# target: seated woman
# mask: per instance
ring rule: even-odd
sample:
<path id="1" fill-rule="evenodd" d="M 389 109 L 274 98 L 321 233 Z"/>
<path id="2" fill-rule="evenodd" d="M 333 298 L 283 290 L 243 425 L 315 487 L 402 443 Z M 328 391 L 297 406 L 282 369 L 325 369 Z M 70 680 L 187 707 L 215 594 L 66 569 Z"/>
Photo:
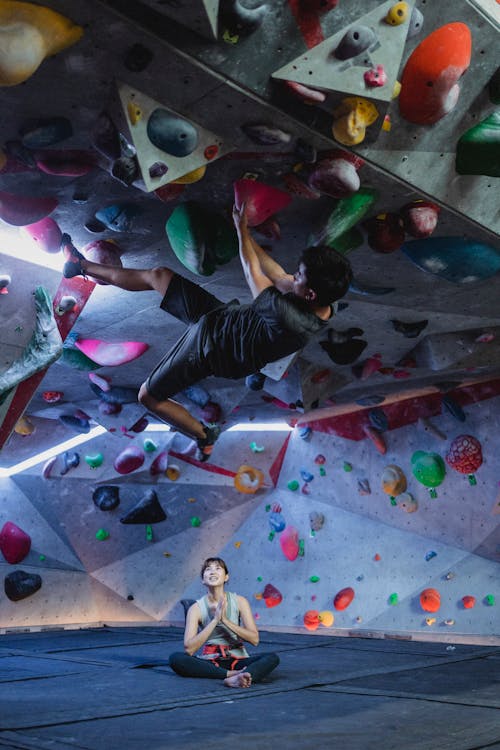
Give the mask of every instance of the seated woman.
<path id="1" fill-rule="evenodd" d="M 204 561 L 201 571 L 202 582 L 208 589 L 207 594 L 192 604 L 187 613 L 184 640 L 185 653 L 179 652 L 173 653 L 169 659 L 170 666 L 178 674 L 185 677 L 203 677 L 222 680 L 227 687 L 245 688 L 260 680 L 279 665 L 279 657 L 274 653 L 265 653 L 255 656 L 249 656 L 243 644 L 244 640 L 255 646 L 259 644 L 259 636 L 247 598 L 233 593 L 224 591 L 224 587 L 229 578 L 228 570 L 225 562 L 220 558 L 209 558 Z M 201 656 L 192 655 L 202 647 Z"/>

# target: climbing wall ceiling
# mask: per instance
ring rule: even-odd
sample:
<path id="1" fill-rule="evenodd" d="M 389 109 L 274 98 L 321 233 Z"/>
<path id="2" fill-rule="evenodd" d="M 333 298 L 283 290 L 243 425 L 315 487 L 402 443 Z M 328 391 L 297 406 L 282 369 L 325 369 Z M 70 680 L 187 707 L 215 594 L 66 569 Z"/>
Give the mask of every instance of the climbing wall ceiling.
<path id="1" fill-rule="evenodd" d="M 446 452 L 419 419 L 447 418 L 447 442 L 470 432 L 487 442 L 490 422 L 480 428 L 490 406 L 495 414 L 500 366 L 500 265 L 498 201 L 500 80 L 497 71 L 498 3 L 462 1 L 447 9 L 421 0 L 406 3 L 287 0 L 266 3 L 238 0 L 129 3 L 123 0 L 12 3 L 0 2 L 0 28 L 9 42 L 0 59 L 2 157 L 0 163 L 0 393 L 0 467 L 10 467 L 51 446 L 102 428 L 91 441 L 64 456 L 62 448 L 52 467 L 43 461 L 3 478 L 1 522 L 13 522 L 31 536 L 32 548 L 22 570 L 43 577 L 44 604 L 37 608 L 35 595 L 7 607 L 0 626 L 42 622 L 80 622 L 179 619 L 178 599 L 192 594 L 200 557 L 222 547 L 237 566 L 237 543 L 245 538 L 245 555 L 260 556 L 251 543 L 268 504 L 286 505 L 292 467 L 311 473 L 311 457 L 297 431 L 312 429 L 314 451 L 348 460 L 353 444 L 360 450 L 352 465 L 375 485 L 385 465 L 403 463 L 408 475 L 415 450 Z M 210 469 L 197 467 L 188 441 L 176 447 L 179 478 L 165 477 L 166 457 L 152 475 L 149 468 L 159 454 L 168 454 L 172 434 L 142 432 L 144 411 L 136 402 L 137 388 L 184 328 L 160 312 L 155 292 L 130 293 L 82 279 L 61 280 L 60 234 L 66 231 L 89 258 L 132 267 L 172 266 L 225 300 L 250 298 L 237 257 L 230 222 L 234 183 L 244 177 L 257 199 L 263 183 L 284 193 L 287 205 L 261 220 L 253 233 L 279 263 L 292 272 L 304 246 L 325 243 L 349 255 L 355 278 L 327 332 L 288 362 L 268 365 L 263 390 L 253 392 L 241 381 L 206 380 L 199 392 L 178 396 L 197 415 L 221 420 L 226 429 L 244 421 L 299 423 L 289 441 L 286 432 L 226 432 Z M 497 479 L 492 468 L 485 483 L 484 529 L 465 545 L 458 526 L 451 535 L 437 533 L 446 525 L 422 502 L 410 528 L 396 525 L 394 545 L 421 551 L 415 535 L 457 548 L 479 576 L 499 559 L 492 510 Z M 359 524 L 360 539 L 380 532 L 369 524 L 394 524 L 394 518 L 371 513 L 370 498 L 346 509 L 342 498 L 353 489 L 329 487 L 327 497 L 315 496 L 331 535 L 337 524 Z M 144 525 L 116 524 L 154 485 L 167 516 L 147 538 Z M 261 620 L 269 626 L 296 627 L 304 602 L 291 606 L 285 568 L 273 582 L 286 594 L 283 606 Z M 259 466 L 266 478 L 257 495 L 238 493 L 233 483 L 241 465 Z M 301 501 L 284 516 L 303 539 L 312 483 L 298 477 Z M 119 486 L 122 503 L 106 524 L 92 494 L 97 486 Z M 419 630 L 417 619 L 387 619 L 381 613 L 380 628 Z M 464 628 L 464 633 L 492 632 L 488 611 Z M 142 598 L 137 594 L 145 574 L 160 556 L 162 565 Z M 78 612 L 69 601 L 54 615 L 62 594 L 75 586 L 80 591 Z M 94 541 L 97 531 L 113 525 L 109 541 Z M 216 247 L 208 240 L 216 226 L 223 239 Z M 330 559 L 315 538 L 317 559 Z M 457 425 L 471 411 L 475 426 Z M 428 565 L 412 583 L 424 586 Z M 386 600 L 379 591 L 373 619 Z M 244 482 L 258 483 L 259 477 L 243 472 Z M 337 581 L 321 579 L 332 595 Z M 14 570 L 9 560 L 1 566 L 6 575 Z M 390 439 L 397 428 L 401 449 Z M 22 50 L 38 50 L 25 61 Z M 420 424 L 419 441 L 410 429 Z M 379 462 L 366 461 L 371 450 Z"/>

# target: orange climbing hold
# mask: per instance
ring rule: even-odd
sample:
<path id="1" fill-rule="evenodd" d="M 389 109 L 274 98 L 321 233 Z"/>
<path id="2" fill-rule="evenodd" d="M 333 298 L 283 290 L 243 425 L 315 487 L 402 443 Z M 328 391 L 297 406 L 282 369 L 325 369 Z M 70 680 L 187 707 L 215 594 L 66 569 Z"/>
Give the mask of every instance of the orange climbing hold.
<path id="1" fill-rule="evenodd" d="M 304 627 L 310 631 L 314 631 L 318 629 L 320 623 L 319 616 L 319 612 L 316 610 L 308 610 L 304 615 L 303 619 Z"/>
<path id="2" fill-rule="evenodd" d="M 475 596 L 467 595 L 463 597 L 462 598 L 462 603 L 465 609 L 471 609 L 475 606 L 476 602 Z"/>
<path id="3" fill-rule="evenodd" d="M 427 612 L 437 612 L 439 609 L 441 604 L 440 595 L 439 591 L 433 588 L 427 588 L 422 591 L 420 595 L 420 604 L 423 610 Z"/>
<path id="4" fill-rule="evenodd" d="M 354 590 L 350 587 L 346 587 L 338 592 L 335 597 L 333 602 L 335 609 L 340 610 L 344 610 L 350 605 L 354 598 L 355 594 Z"/>

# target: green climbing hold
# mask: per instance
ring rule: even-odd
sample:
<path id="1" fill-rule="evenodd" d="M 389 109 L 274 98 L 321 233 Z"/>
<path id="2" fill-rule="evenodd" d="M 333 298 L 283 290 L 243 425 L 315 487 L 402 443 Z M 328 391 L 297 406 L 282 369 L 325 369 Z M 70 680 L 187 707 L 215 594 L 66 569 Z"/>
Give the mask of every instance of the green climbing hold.
<path id="1" fill-rule="evenodd" d="M 46 559 L 45 555 L 41 554 L 39 556 L 39 560 L 42 561 L 44 561 Z"/>
<path id="2" fill-rule="evenodd" d="M 261 582 L 263 580 L 262 576 L 258 576 L 257 579 L 257 581 Z"/>
<path id="3" fill-rule="evenodd" d="M 315 583 L 319 582 L 320 579 L 319 576 L 313 575 L 309 578 L 310 582 Z"/>
<path id="4" fill-rule="evenodd" d="M 343 466 L 344 471 L 347 472 L 351 472 L 353 468 L 351 463 L 344 461 Z"/>
<path id="5" fill-rule="evenodd" d="M 147 525 L 146 528 L 146 539 L 149 541 L 153 541 L 153 530 L 151 525 Z"/>
<path id="6" fill-rule="evenodd" d="M 154 441 L 148 438 L 144 440 L 143 444 L 143 448 L 145 452 L 153 452 L 157 450 L 157 446 L 154 442 Z"/>
<path id="7" fill-rule="evenodd" d="M 85 456 L 85 461 L 91 469 L 97 468 L 103 464 L 104 458 L 102 453 L 98 453 L 94 455 Z"/>
<path id="8" fill-rule="evenodd" d="M 97 531 L 95 536 L 97 540 L 102 541 L 104 541 L 108 539 L 110 535 L 109 532 L 102 528 Z"/>
<path id="9" fill-rule="evenodd" d="M 265 507 L 265 511 L 268 512 L 271 510 L 271 505 L 269 504 L 268 503 Z"/>
<path id="10" fill-rule="evenodd" d="M 201 524 L 201 519 L 198 517 L 197 516 L 193 516 L 192 518 L 191 516 L 190 522 L 192 527 L 199 527 Z"/>
<path id="11" fill-rule="evenodd" d="M 258 446 L 256 442 L 254 441 L 250 443 L 250 449 L 255 453 L 260 453 L 264 451 L 264 446 Z"/>
<path id="12" fill-rule="evenodd" d="M 320 476 L 324 476 L 326 475 L 326 471 L 324 467 L 322 466 L 319 467 L 319 472 Z"/>
<path id="13" fill-rule="evenodd" d="M 268 539 L 269 541 L 273 541 L 275 535 L 275 531 L 270 531 L 269 536 L 268 534 Z"/>
<path id="14" fill-rule="evenodd" d="M 327 245 L 345 254 L 358 245 L 359 237 L 355 234 L 346 235 L 362 218 L 370 209 L 378 197 L 377 191 L 369 188 L 360 188 L 357 192 L 346 198 L 338 200 L 334 209 L 323 226 L 309 236 L 309 246 Z"/>
<path id="15" fill-rule="evenodd" d="M 299 486 L 299 482 L 296 480 L 292 480 L 288 482 L 287 486 L 289 490 L 294 491 L 298 490 Z"/>
<path id="16" fill-rule="evenodd" d="M 298 556 L 304 556 L 305 548 L 305 544 L 304 539 L 299 539 L 298 546 Z"/>
<path id="17" fill-rule="evenodd" d="M 397 605 L 398 603 L 398 594 L 396 593 L 392 593 L 389 597 L 389 604 L 393 606 Z"/>
<path id="18" fill-rule="evenodd" d="M 489 606 L 494 606 L 496 602 L 495 603 L 495 599 L 494 595 L 491 594 L 487 594 L 485 598 L 485 604 Z"/>
<path id="19" fill-rule="evenodd" d="M 500 109 L 498 109 L 481 122 L 466 131 L 460 138 L 457 144 L 455 168 L 459 174 L 471 174 L 486 175 L 496 177 L 500 177 Z"/>

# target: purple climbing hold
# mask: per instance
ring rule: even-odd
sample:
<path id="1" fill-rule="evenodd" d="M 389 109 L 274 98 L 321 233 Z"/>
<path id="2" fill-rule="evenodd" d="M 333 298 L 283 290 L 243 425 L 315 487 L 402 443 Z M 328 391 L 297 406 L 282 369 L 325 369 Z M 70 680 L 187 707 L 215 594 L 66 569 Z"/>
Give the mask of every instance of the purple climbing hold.
<path id="1" fill-rule="evenodd" d="M 57 207 L 58 202 L 55 198 L 49 197 L 28 196 L 0 191 L 0 219 L 13 226 L 25 226 L 39 221 L 52 212 Z"/>

